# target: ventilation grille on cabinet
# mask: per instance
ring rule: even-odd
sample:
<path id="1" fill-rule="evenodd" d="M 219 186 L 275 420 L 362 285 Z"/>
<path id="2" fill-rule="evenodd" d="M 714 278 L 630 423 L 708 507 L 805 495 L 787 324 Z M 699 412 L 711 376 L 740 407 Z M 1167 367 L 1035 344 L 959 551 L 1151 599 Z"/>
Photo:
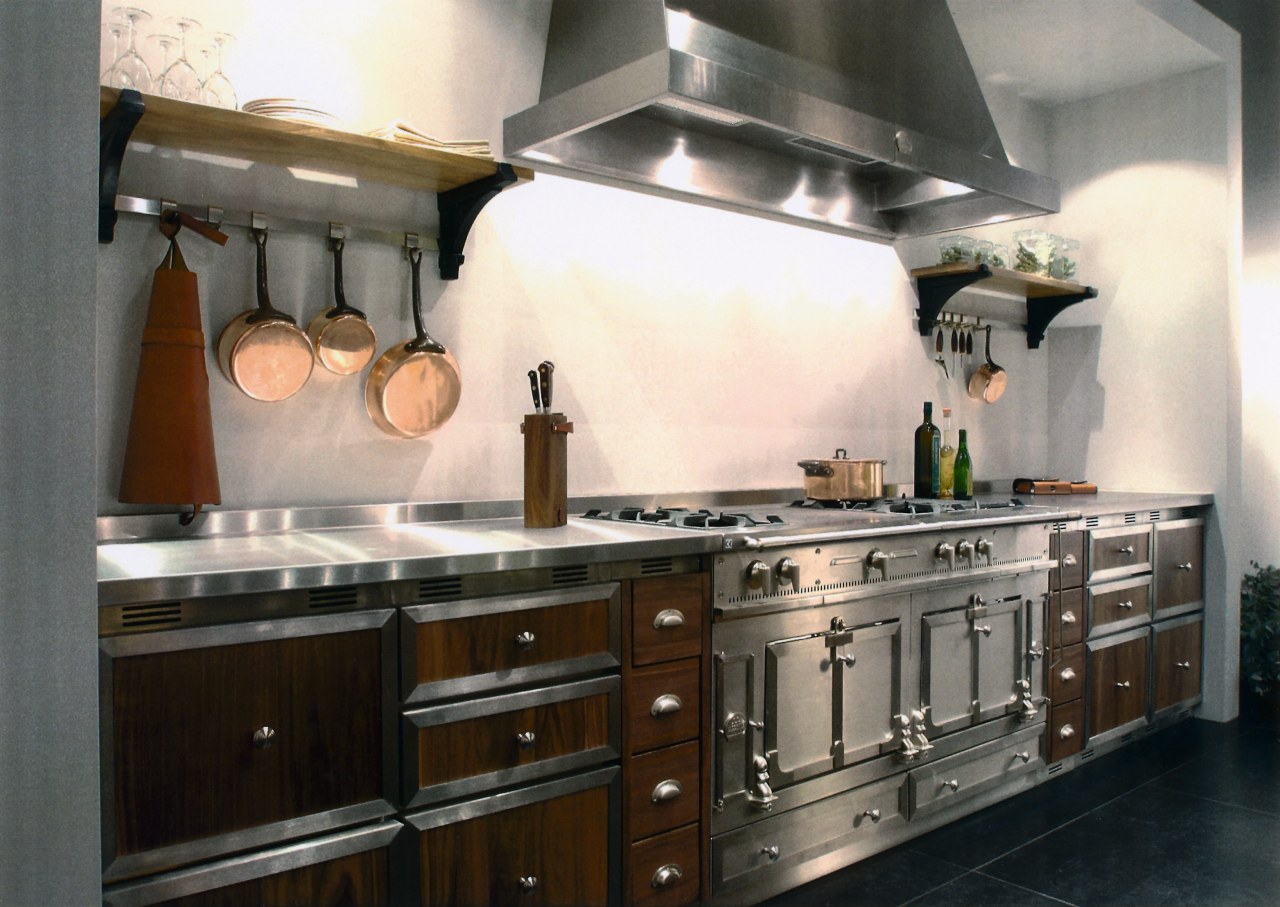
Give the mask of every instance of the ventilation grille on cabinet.
<path id="1" fill-rule="evenodd" d="M 1087 750 L 1083 750 L 1079 755 L 1079 760 L 1082 762 L 1093 757 L 1095 755 L 1095 751 L 1091 749 Z"/>
<path id="2" fill-rule="evenodd" d="M 1154 522 L 1160 521 L 1161 517 L 1161 511 L 1156 510 L 1149 513 L 1149 521 Z"/>
<path id="3" fill-rule="evenodd" d="M 358 588 L 354 586 L 333 586 L 313 589 L 308 591 L 308 609 L 346 608 L 355 607 L 358 603 Z"/>
<path id="4" fill-rule="evenodd" d="M 454 576 L 420 579 L 418 587 L 418 598 L 423 601 L 441 601 L 459 598 L 462 594 L 462 578 Z"/>
<path id="5" fill-rule="evenodd" d="M 1090 517 L 1086 519 L 1086 528 L 1097 528 L 1099 525 L 1099 521 L 1098 517 Z"/>
<path id="6" fill-rule="evenodd" d="M 1137 520 L 1137 516 L 1136 513 L 1127 513 L 1124 517 L 1124 524 L 1129 525 L 1136 524 Z"/>
<path id="7" fill-rule="evenodd" d="M 156 603 L 128 605 L 122 606 L 120 610 L 120 627 L 129 628 L 181 623 L 183 619 L 183 608 L 180 600 Z"/>
<path id="8" fill-rule="evenodd" d="M 655 558 L 642 559 L 640 562 L 640 574 L 646 576 L 668 574 L 672 573 L 674 569 L 674 563 L 671 557 L 661 557 Z"/>
<path id="9" fill-rule="evenodd" d="M 1064 770 L 1064 763 L 1059 762 L 1052 765 L 1047 769 L 1047 774 L 1051 776 L 1056 774 Z"/>
<path id="10" fill-rule="evenodd" d="M 552 569 L 552 581 L 554 585 L 561 585 L 586 582 L 590 577 L 588 565 L 576 565 L 574 566 L 556 567 Z"/>

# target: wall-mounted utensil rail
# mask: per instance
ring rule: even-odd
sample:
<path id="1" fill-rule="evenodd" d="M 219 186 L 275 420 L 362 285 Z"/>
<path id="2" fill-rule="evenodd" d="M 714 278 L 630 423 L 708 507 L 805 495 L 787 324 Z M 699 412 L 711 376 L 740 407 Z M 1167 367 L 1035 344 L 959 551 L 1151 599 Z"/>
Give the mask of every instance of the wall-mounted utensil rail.
<path id="1" fill-rule="evenodd" d="M 532 171 L 491 160 L 410 145 L 319 126 L 250 114 L 105 87 L 101 88 L 99 243 L 111 243 L 118 211 L 158 215 L 164 206 L 162 201 L 118 196 L 119 173 L 130 141 L 213 154 L 233 156 L 269 165 L 321 170 L 362 180 L 436 193 L 441 225 L 439 241 L 422 247 L 438 251 L 442 279 L 456 279 L 467 234 L 482 208 L 506 187 L 534 177 Z M 272 226 L 328 237 L 328 222 L 300 220 L 271 215 Z M 352 227 L 347 237 L 403 244 L 404 233 Z M 208 207 L 177 204 L 178 209 L 212 222 Z M 251 225 L 241 213 L 227 217 L 224 211 L 222 223 Z"/>

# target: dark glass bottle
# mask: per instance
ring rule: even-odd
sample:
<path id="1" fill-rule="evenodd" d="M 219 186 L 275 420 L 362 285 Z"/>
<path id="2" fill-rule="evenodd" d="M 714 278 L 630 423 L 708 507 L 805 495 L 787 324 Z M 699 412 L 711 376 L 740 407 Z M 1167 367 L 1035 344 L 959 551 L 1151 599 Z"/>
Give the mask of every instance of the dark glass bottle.
<path id="1" fill-rule="evenodd" d="M 967 445 L 967 433 L 966 429 L 960 429 L 958 446 L 954 468 L 954 495 L 957 500 L 970 500 L 973 496 L 973 468 L 970 454 Z"/>
<path id="2" fill-rule="evenodd" d="M 923 406 L 924 421 L 915 431 L 914 488 L 915 496 L 925 498 L 938 498 L 940 491 L 939 485 L 940 475 L 939 471 L 941 438 L 939 429 L 932 423 L 932 402 L 925 402 Z"/>

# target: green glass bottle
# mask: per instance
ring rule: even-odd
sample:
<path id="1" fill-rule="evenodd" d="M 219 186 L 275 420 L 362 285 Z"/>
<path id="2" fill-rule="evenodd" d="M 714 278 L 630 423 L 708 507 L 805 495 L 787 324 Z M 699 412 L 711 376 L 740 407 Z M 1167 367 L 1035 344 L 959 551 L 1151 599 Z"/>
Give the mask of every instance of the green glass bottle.
<path id="1" fill-rule="evenodd" d="M 924 402 L 923 407 L 924 418 L 922 424 L 915 430 L 914 489 L 914 496 L 924 498 L 937 498 L 939 494 L 940 474 L 939 470 L 941 438 L 939 430 L 932 422 L 932 402 Z"/>
<path id="2" fill-rule="evenodd" d="M 971 457 L 967 445 L 967 433 L 966 429 L 960 429 L 954 468 L 954 497 L 958 500 L 970 500 L 973 496 L 973 469 Z"/>

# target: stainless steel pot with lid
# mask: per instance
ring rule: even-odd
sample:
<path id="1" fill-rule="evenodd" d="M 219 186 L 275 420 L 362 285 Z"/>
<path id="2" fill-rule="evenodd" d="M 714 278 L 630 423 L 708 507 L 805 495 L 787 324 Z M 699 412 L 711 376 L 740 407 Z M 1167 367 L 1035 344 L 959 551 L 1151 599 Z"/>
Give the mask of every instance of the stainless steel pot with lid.
<path id="1" fill-rule="evenodd" d="M 886 462 L 882 459 L 849 459 L 845 449 L 839 448 L 831 459 L 810 459 L 798 461 L 797 465 L 804 469 L 805 479 L 804 487 L 806 497 L 816 500 L 872 501 L 883 497 L 883 468 Z"/>

